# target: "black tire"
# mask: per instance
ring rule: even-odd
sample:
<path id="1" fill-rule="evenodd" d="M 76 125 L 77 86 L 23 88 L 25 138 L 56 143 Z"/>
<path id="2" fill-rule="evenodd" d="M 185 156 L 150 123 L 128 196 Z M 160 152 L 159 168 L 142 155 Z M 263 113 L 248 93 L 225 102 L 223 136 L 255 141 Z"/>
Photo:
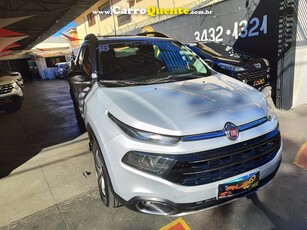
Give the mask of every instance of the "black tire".
<path id="1" fill-rule="evenodd" d="M 96 140 L 95 139 L 90 133 L 89 136 L 91 143 L 92 152 L 94 156 L 96 173 L 97 177 L 99 191 L 101 199 L 104 205 L 109 208 L 113 208 L 120 207 L 121 205 L 117 200 L 113 194 L 112 190 L 112 186 L 105 164 L 102 154 Z"/>

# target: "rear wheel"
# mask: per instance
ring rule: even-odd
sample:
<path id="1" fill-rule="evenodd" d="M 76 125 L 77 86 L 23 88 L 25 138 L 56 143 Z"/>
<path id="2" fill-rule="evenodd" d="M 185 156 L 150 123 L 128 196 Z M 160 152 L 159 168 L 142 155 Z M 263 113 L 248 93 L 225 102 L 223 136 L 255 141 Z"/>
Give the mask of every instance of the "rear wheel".
<path id="1" fill-rule="evenodd" d="M 89 135 L 92 143 L 92 151 L 94 156 L 96 173 L 97 177 L 100 196 L 102 201 L 106 207 L 114 208 L 120 206 L 120 204 L 116 199 L 111 190 L 111 184 L 107 170 L 99 147 L 95 139 Z"/>

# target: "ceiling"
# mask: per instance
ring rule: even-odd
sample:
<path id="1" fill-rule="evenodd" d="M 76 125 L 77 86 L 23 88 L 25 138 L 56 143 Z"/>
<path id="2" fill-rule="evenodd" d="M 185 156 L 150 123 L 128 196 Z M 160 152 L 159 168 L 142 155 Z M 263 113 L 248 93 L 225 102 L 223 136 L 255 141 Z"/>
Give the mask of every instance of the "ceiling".
<path id="1" fill-rule="evenodd" d="M 12 31 L 16 33 L 21 37 L 17 42 L 15 38 L 14 46 L 12 42 L 10 50 L 23 50 L 32 48 L 52 35 L 72 21 L 97 2 L 97 0 L 0 0 L 0 28 L 3 31 Z M 14 36 L 8 34 L 0 31 L 0 39 L 4 40 L 4 37 L 14 37 Z"/>

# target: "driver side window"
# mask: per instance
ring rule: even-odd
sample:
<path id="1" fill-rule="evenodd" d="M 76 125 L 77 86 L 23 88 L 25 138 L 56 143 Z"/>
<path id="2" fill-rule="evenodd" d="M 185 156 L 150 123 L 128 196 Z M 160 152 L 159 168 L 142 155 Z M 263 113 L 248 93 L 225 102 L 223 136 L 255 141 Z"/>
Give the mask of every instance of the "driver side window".
<path id="1" fill-rule="evenodd" d="M 91 55 L 91 51 L 89 46 L 86 46 L 85 50 L 84 55 L 82 66 L 82 70 L 89 79 L 91 77 L 92 69 Z"/>

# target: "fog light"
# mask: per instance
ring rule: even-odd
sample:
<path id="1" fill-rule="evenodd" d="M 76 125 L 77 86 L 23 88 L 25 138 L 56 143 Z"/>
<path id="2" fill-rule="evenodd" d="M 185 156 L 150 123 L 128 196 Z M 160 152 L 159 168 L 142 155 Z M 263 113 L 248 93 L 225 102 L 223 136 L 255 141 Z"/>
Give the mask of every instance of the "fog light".
<path id="1" fill-rule="evenodd" d="M 140 212 L 149 214 L 160 215 L 171 215 L 176 213 L 176 211 L 174 208 L 167 204 L 163 202 L 155 201 L 140 201 L 136 203 L 136 209 Z"/>

